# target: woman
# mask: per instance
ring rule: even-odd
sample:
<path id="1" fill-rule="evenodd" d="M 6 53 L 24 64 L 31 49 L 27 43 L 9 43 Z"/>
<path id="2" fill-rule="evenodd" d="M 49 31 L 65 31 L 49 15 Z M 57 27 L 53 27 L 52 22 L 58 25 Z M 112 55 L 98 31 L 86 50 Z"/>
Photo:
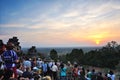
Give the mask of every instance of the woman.
<path id="1" fill-rule="evenodd" d="M 65 65 L 63 64 L 61 64 L 60 75 L 60 80 L 67 80 L 66 75 L 67 77 L 67 68 L 63 66 Z"/>

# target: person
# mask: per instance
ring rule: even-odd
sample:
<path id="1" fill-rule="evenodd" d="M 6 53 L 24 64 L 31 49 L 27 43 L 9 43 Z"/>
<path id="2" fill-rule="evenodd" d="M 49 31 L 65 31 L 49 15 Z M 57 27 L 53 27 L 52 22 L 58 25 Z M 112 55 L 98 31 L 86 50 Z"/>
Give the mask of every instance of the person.
<path id="1" fill-rule="evenodd" d="M 5 72 L 3 80 L 16 80 L 14 77 L 13 71 L 12 70 L 9 70 L 5 71 Z"/>
<path id="2" fill-rule="evenodd" d="M 6 50 L 6 47 L 2 40 L 0 40 L 0 70 L 3 66 L 3 62 L 2 57 L 3 52 Z"/>
<path id="3" fill-rule="evenodd" d="M 87 72 L 86 76 L 87 80 L 91 80 L 92 74 L 90 70 L 88 69 L 87 68 Z"/>
<path id="4" fill-rule="evenodd" d="M 102 76 L 102 72 L 98 72 L 97 79 L 98 80 L 104 80 Z"/>
<path id="5" fill-rule="evenodd" d="M 43 77 L 43 79 L 41 80 L 52 80 L 50 76 L 47 76 Z"/>
<path id="6" fill-rule="evenodd" d="M 77 79 L 82 80 L 86 80 L 85 76 L 84 72 L 85 73 L 83 68 L 81 67 L 79 67 L 78 70 L 78 74 L 79 78 Z"/>
<path id="7" fill-rule="evenodd" d="M 105 72 L 103 79 L 104 80 L 108 80 L 107 74 Z"/>
<path id="8" fill-rule="evenodd" d="M 41 80 L 42 77 L 41 76 L 39 73 L 39 68 L 35 67 L 34 67 L 32 71 L 33 76 L 34 80 Z"/>
<path id="9" fill-rule="evenodd" d="M 27 70 L 23 72 L 22 76 L 23 78 L 27 78 L 32 79 L 33 77 L 32 72 L 31 74 L 31 70 L 28 66 L 26 69 Z"/>
<path id="10" fill-rule="evenodd" d="M 27 70 L 25 69 L 29 67 L 31 70 L 32 65 L 31 62 L 28 57 L 25 57 L 25 60 L 23 62 L 23 66 L 25 71 Z"/>
<path id="11" fill-rule="evenodd" d="M 71 63 L 70 64 L 70 60 L 67 65 L 67 78 L 68 80 L 72 80 L 72 71 L 73 67 Z"/>
<path id="12" fill-rule="evenodd" d="M 40 69 L 42 66 L 42 60 L 39 58 L 38 57 L 36 64 L 36 66 Z"/>
<path id="13" fill-rule="evenodd" d="M 95 70 L 96 69 L 92 69 L 92 71 L 91 80 L 96 80 L 97 76 Z"/>
<path id="14" fill-rule="evenodd" d="M 31 68 L 32 70 L 34 66 L 35 68 L 37 61 L 35 56 L 34 56 L 31 62 L 32 65 Z"/>
<path id="15" fill-rule="evenodd" d="M 112 79 L 110 80 L 115 80 L 115 75 L 111 69 L 107 75 L 107 77 L 110 77 Z"/>
<path id="16" fill-rule="evenodd" d="M 63 65 L 65 64 L 61 64 L 60 75 L 60 80 L 67 80 L 66 75 L 67 77 L 67 68 Z"/>
<path id="17" fill-rule="evenodd" d="M 6 45 L 2 42 L 4 41 L 0 40 L 0 56 L 6 49 Z M 0 60 L 1 62 L 1 57 Z"/>
<path id="18" fill-rule="evenodd" d="M 75 64 L 73 69 L 72 72 L 72 73 L 74 80 L 77 80 L 78 78 L 78 66 L 79 65 Z"/>
<path id="19" fill-rule="evenodd" d="M 54 60 L 50 60 L 50 62 L 48 62 L 48 74 L 52 79 L 53 74 L 52 76 L 52 67 L 54 62 L 52 61 Z"/>
<path id="20" fill-rule="evenodd" d="M 53 78 L 55 79 L 52 80 L 57 80 L 58 75 L 57 77 L 57 75 L 58 69 L 56 61 L 54 64 L 53 62 L 53 65 L 51 69 L 53 74 Z"/>
<path id="21" fill-rule="evenodd" d="M 48 67 L 47 62 L 45 60 L 42 65 L 42 73 L 43 71 L 42 76 L 46 76 L 47 75 Z"/>
<path id="22" fill-rule="evenodd" d="M 6 48 L 8 49 L 3 53 L 2 57 L 4 62 L 5 70 L 12 70 L 15 76 L 16 79 L 17 77 L 16 64 L 14 64 L 18 62 L 18 57 L 15 51 L 13 50 L 14 44 L 10 42 L 8 42 Z"/>
<path id="23" fill-rule="evenodd" d="M 21 77 L 23 73 L 22 66 L 22 65 L 19 61 L 19 64 L 18 62 L 16 66 L 17 70 L 17 76 L 20 77 Z"/>
<path id="24" fill-rule="evenodd" d="M 4 72 L 5 74 L 4 70 L 0 69 L 0 80 L 3 80 L 4 76 Z"/>

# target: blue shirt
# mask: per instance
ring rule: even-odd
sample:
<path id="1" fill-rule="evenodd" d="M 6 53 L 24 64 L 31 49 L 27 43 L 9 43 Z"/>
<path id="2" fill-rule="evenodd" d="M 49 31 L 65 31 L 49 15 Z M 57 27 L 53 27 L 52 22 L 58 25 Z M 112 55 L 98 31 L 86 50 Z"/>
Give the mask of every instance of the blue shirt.
<path id="1" fill-rule="evenodd" d="M 47 72 L 47 64 L 45 63 L 44 62 L 42 66 L 43 72 Z"/>
<path id="2" fill-rule="evenodd" d="M 12 57 L 12 61 L 14 61 L 9 63 L 5 62 L 5 67 L 9 69 L 10 68 L 15 67 L 15 63 L 14 63 L 17 59 L 18 61 L 18 57 L 15 51 L 13 50 L 8 50 L 3 53 L 3 58 L 5 54 L 6 56 L 9 52 Z"/>
<path id="3" fill-rule="evenodd" d="M 67 68 L 65 67 L 61 69 L 60 72 L 60 76 L 66 76 L 67 74 L 66 75 Z"/>

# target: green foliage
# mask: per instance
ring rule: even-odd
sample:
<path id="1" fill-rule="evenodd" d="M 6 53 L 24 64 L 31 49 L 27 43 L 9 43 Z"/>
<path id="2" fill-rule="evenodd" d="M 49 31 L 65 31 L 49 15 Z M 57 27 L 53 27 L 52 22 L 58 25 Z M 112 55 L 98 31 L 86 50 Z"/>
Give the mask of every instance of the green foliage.
<path id="1" fill-rule="evenodd" d="M 53 49 L 50 51 L 50 58 L 56 61 L 57 61 L 58 57 L 57 51 Z"/>
<path id="2" fill-rule="evenodd" d="M 43 54 L 39 53 L 37 53 L 38 57 L 42 59 L 46 58 L 45 57 Z"/>
<path id="3" fill-rule="evenodd" d="M 118 65 L 116 65 L 116 69 L 120 72 L 120 60 Z"/>
<path id="4" fill-rule="evenodd" d="M 120 60 L 120 45 L 117 44 L 117 42 L 113 41 L 109 42 L 108 41 L 107 45 L 98 50 L 92 50 L 86 53 L 83 52 L 82 49 L 73 49 L 71 52 L 71 53 L 66 54 L 66 60 L 71 61 L 73 63 L 74 61 L 80 64 L 95 66 L 100 67 L 110 68 L 115 69 L 118 64 Z"/>
<path id="5" fill-rule="evenodd" d="M 82 59 L 84 54 L 82 49 L 73 49 L 70 54 L 66 54 L 66 56 L 67 60 L 72 62 L 73 64 L 74 61 L 78 63 L 82 63 Z"/>
<path id="6" fill-rule="evenodd" d="M 113 68 L 114 69 L 116 65 L 117 65 L 120 60 L 120 45 L 117 44 L 117 42 L 113 41 L 109 42 L 108 43 L 105 47 L 100 48 L 102 49 L 91 51 L 89 52 L 84 55 L 84 64 L 95 66 L 102 67 Z"/>
<path id="7" fill-rule="evenodd" d="M 37 50 L 35 46 L 33 46 L 29 49 L 28 50 L 28 54 L 33 54 L 37 53 Z"/>
<path id="8" fill-rule="evenodd" d="M 67 63 L 66 55 L 60 55 L 59 58 L 59 60 L 63 62 L 63 63 Z"/>

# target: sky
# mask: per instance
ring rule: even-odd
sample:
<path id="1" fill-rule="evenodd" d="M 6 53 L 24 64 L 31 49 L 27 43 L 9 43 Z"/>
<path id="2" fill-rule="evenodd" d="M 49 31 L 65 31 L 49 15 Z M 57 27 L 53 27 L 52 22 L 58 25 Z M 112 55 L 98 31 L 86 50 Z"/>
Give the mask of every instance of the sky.
<path id="1" fill-rule="evenodd" d="M 29 47 L 33 46 L 42 47 L 68 47 L 97 46 L 102 46 L 107 44 L 107 42 L 114 41 L 115 41 L 120 44 L 120 0 L 0 0 L 0 40 L 1 38 L 5 44 L 8 40 L 8 39 L 14 37 L 12 36 L 16 36 L 19 40 L 21 47 Z"/>

